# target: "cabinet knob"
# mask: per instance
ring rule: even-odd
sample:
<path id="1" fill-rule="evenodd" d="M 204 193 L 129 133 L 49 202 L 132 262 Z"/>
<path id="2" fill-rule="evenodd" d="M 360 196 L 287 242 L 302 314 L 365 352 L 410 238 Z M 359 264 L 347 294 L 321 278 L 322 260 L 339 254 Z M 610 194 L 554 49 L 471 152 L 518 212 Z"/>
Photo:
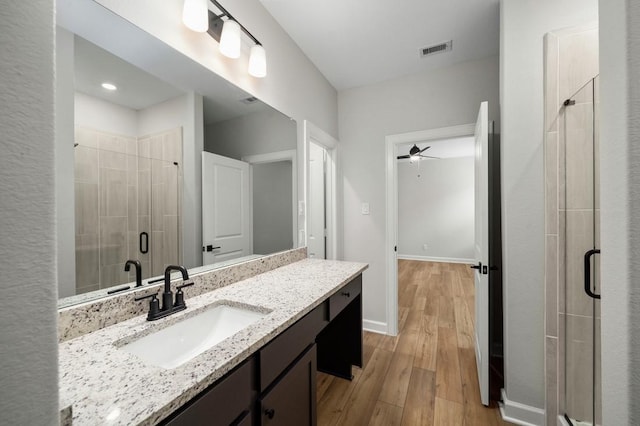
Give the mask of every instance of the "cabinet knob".
<path id="1" fill-rule="evenodd" d="M 265 409 L 264 413 L 268 418 L 269 419 L 273 419 L 275 415 L 275 411 L 272 407 L 271 409 Z"/>
<path id="2" fill-rule="evenodd" d="M 341 294 L 346 297 L 350 297 L 350 292 L 342 292 Z"/>

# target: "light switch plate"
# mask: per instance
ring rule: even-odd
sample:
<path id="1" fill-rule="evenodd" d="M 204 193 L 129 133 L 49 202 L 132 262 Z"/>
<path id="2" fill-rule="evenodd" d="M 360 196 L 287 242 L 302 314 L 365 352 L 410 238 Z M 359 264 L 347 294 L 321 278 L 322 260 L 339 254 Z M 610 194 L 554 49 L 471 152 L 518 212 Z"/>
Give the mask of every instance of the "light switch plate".
<path id="1" fill-rule="evenodd" d="M 362 215 L 369 215 L 370 213 L 370 207 L 368 202 L 363 202 L 361 205 L 361 211 Z"/>

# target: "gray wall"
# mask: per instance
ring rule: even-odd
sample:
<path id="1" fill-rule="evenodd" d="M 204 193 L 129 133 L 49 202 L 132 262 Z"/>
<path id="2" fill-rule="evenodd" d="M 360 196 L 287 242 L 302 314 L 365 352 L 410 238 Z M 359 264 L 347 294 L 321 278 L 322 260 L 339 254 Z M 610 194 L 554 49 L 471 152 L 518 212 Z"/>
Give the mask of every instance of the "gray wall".
<path id="1" fill-rule="evenodd" d="M 474 157 L 466 158 L 451 158 L 435 160 L 422 160 L 420 165 L 406 161 L 398 161 L 398 256 L 418 259 L 469 262 L 474 262 Z M 428 246 L 426 250 L 422 247 L 425 243 Z"/>
<path id="2" fill-rule="evenodd" d="M 603 425 L 623 425 L 640 424 L 640 149 L 640 69 L 638 61 L 640 57 L 640 5 L 637 1 L 608 0 L 600 3 L 601 137 L 601 191 L 602 297 L 601 304 L 602 326 L 602 361 Z"/>
<path id="3" fill-rule="evenodd" d="M 502 0 L 501 5 L 501 47 L 500 72 L 501 122 L 503 254 L 505 349 L 505 387 L 509 401 L 520 403 L 531 408 L 544 408 L 544 245 L 543 138 L 543 35 L 552 30 L 597 21 L 597 2 L 593 0 L 567 0 L 560 2 L 553 0 Z"/>
<path id="4" fill-rule="evenodd" d="M 343 91 L 339 93 L 340 144 L 343 168 L 344 258 L 348 260 L 366 262 L 370 265 L 363 275 L 366 285 L 363 291 L 363 312 L 365 320 L 386 324 L 386 316 L 385 215 L 385 136 L 395 134 L 471 123 L 475 123 L 480 103 L 489 100 L 490 118 L 498 117 L 498 57 L 487 59 L 463 63 L 439 70 L 416 74 L 377 84 Z M 370 215 L 361 215 L 360 209 L 362 201 L 370 203 Z"/>
<path id="5" fill-rule="evenodd" d="M 28 2 L 4 2 L 0 8 L 0 93 L 2 101 L 0 123 L 2 154 L 0 158 L 0 262 L 2 305 L 0 311 L 0 424 L 41 425 L 58 423 L 57 356 L 57 296 L 55 255 L 56 251 L 54 161 L 54 2 L 35 0 Z"/>
<path id="6" fill-rule="evenodd" d="M 268 254 L 293 248 L 292 231 L 293 227 L 292 208 L 292 161 L 280 161 L 271 163 L 257 164 L 252 165 L 253 185 L 253 254 Z"/>
<path id="7" fill-rule="evenodd" d="M 244 156 L 296 149 L 297 145 L 296 123 L 281 113 L 272 109 L 261 111 L 237 118 L 223 121 L 205 126 L 205 139 L 204 146 L 206 151 L 239 160 Z"/>

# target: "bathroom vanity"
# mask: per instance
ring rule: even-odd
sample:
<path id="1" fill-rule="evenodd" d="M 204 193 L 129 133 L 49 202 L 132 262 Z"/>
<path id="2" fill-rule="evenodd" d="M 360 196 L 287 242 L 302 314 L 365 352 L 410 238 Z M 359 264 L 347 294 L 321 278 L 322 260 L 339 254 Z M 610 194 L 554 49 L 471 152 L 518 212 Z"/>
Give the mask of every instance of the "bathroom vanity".
<path id="1" fill-rule="evenodd" d="M 151 323 L 141 315 L 61 343 L 60 348 L 60 380 L 61 408 L 71 405 L 73 424 L 156 424 L 179 425 L 210 424 L 270 425 L 285 424 L 316 424 L 316 370 L 351 379 L 351 367 L 362 365 L 362 272 L 368 265 L 360 263 L 304 259 L 193 297 L 186 292 L 187 310 Z M 158 367 L 122 349 L 129 343 L 190 318 L 220 303 L 262 313 L 262 318 L 174 368 Z M 181 342 L 166 342 L 168 348 Z"/>

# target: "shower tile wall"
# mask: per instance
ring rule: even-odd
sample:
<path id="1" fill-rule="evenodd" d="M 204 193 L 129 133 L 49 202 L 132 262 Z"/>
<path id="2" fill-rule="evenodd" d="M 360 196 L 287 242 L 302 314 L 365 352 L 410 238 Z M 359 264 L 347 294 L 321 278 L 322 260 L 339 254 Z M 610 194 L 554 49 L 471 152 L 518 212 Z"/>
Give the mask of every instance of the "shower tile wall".
<path id="1" fill-rule="evenodd" d="M 144 276 L 160 275 L 166 264 L 180 262 L 179 232 L 180 216 L 178 199 L 181 179 L 174 161 L 180 164 L 182 160 L 181 128 L 139 139 L 78 127 L 76 133 L 75 163 L 76 225 L 76 281 L 78 294 L 135 280 L 135 272 L 124 273 L 124 264 L 127 259 L 139 259 L 142 263 Z M 139 250 L 139 234 L 142 230 L 150 234 L 150 254 L 143 255 Z"/>
<path id="2" fill-rule="evenodd" d="M 135 167 L 136 139 L 83 128 L 76 128 L 75 168 L 76 214 L 76 272 L 77 294 L 112 286 L 129 280 L 129 274 L 124 271 L 124 263 L 129 257 L 129 251 L 126 244 L 128 234 L 137 230 L 131 227 L 135 212 L 130 211 L 130 194 L 137 192 L 137 181 L 131 178 L 130 168 Z"/>
<path id="3" fill-rule="evenodd" d="M 582 96 L 574 97 L 576 105 L 571 106 L 573 115 L 565 120 L 562 103 L 598 73 L 598 28 L 581 28 L 550 33 L 545 36 L 545 239 L 545 329 L 546 355 L 545 359 L 546 379 L 546 424 L 556 426 L 558 416 L 568 411 L 586 420 L 591 418 L 591 398 L 584 398 L 584 390 L 592 387 L 590 375 L 580 373 L 591 370 L 593 363 L 591 352 L 593 340 L 591 303 L 586 300 L 581 286 L 570 286 L 565 294 L 565 281 L 582 280 L 582 255 L 592 233 L 584 231 L 593 220 L 593 194 L 577 183 L 593 180 L 592 170 L 584 165 L 593 161 L 593 151 L 584 148 L 584 144 L 590 136 L 584 129 L 585 122 L 591 118 L 590 106 Z M 570 371 L 565 371 L 565 359 L 572 359 L 567 365 Z"/>

